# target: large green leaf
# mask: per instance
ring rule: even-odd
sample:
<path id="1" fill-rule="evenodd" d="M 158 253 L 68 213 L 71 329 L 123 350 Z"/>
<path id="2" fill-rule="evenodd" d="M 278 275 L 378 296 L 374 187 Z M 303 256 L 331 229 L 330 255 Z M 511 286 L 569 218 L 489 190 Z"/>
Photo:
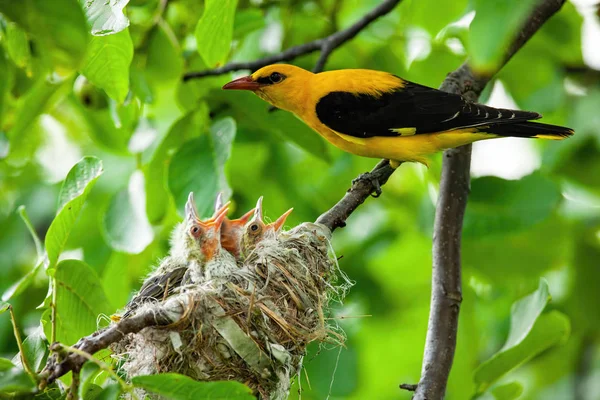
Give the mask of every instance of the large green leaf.
<path id="1" fill-rule="evenodd" d="M 45 238 L 45 244 L 50 266 L 54 265 L 64 247 L 75 222 L 91 189 L 98 178 L 103 172 L 102 162 L 98 159 L 94 157 L 84 157 L 69 172 L 63 184 L 59 197 L 59 203 L 57 215 L 51 224 Z"/>
<path id="2" fill-rule="evenodd" d="M 115 34 L 125 29 L 129 26 L 129 21 L 122 12 L 129 0 L 113 0 L 109 1 L 103 0 L 79 0 L 84 10 L 88 22 L 91 26 L 91 33 L 98 36 Z"/>
<path id="3" fill-rule="evenodd" d="M 423 28 L 433 37 L 443 28 L 453 22 L 459 19 L 466 10 L 468 1 L 464 0 L 452 1 L 420 0 L 402 1 L 399 7 L 402 17 L 407 26 L 413 27 L 416 26 Z"/>
<path id="4" fill-rule="evenodd" d="M 146 215 L 146 198 L 144 176 L 140 170 L 136 170 L 132 175 L 129 182 L 128 188 L 122 190 L 115 194 L 104 217 L 104 226 L 109 245 L 116 250 L 132 254 L 139 254 L 154 240 L 154 233 Z"/>
<path id="5" fill-rule="evenodd" d="M 32 333 L 27 336 L 23 342 L 23 346 L 25 358 L 33 371 L 40 371 L 44 365 L 48 351 L 48 344 L 43 333 L 43 328 L 40 324 Z M 22 368 L 20 354 L 20 353 L 14 357 L 13 361 L 18 367 Z"/>
<path id="6" fill-rule="evenodd" d="M 29 33 L 41 45 L 35 47 L 48 56 L 54 66 L 71 71 L 77 68 L 84 55 L 86 49 L 88 38 L 86 22 L 83 11 L 76 0 L 22 0 L 18 1 L 8 0 L 0 0 L 0 12 L 17 23 Z"/>
<path id="7" fill-rule="evenodd" d="M 479 393 L 486 391 L 493 383 L 505 374 L 545 350 L 559 343 L 568 337 L 570 330 L 569 319 L 563 314 L 557 311 L 541 314 L 550 299 L 547 283 L 542 280 L 537 291 L 516 302 L 513 306 L 511 312 L 511 328 L 505 345 L 495 354 L 491 358 L 480 365 L 475 372 L 474 379 L 477 385 Z"/>
<path id="8" fill-rule="evenodd" d="M 561 197 L 559 189 L 555 183 L 538 173 L 534 173 L 519 180 L 512 181 L 490 176 L 472 180 L 472 187 L 464 222 L 464 237 L 471 238 L 518 232 L 546 220 L 556 208 Z"/>
<path id="9" fill-rule="evenodd" d="M 154 83 L 179 81 L 183 70 L 184 62 L 181 49 L 176 36 L 167 24 L 162 24 L 155 27 L 149 35 L 148 53 L 144 72 L 149 77 L 150 81 Z"/>
<path id="10" fill-rule="evenodd" d="M 56 289 L 56 340 L 66 344 L 74 344 L 80 338 L 93 332 L 97 329 L 97 320 L 99 315 L 112 312 L 110 304 L 103 290 L 100 280 L 93 269 L 82 261 L 76 260 L 64 260 L 57 265 L 55 273 Z"/>
<path id="11" fill-rule="evenodd" d="M 233 34 L 233 28 L 234 18 L 237 0 L 207 0 L 204 12 L 197 25 L 195 34 L 197 42 L 198 51 L 207 65 L 213 67 L 224 62 L 228 56 Z"/>
<path id="12" fill-rule="evenodd" d="M 211 126 L 210 135 L 204 135 L 183 144 L 179 150 L 174 156 L 169 168 L 168 177 L 168 184 L 178 209 L 182 212 L 189 193 L 194 192 L 198 210 L 202 216 L 210 216 L 213 211 L 214 200 L 219 192 L 230 192 L 224 173 L 224 165 L 228 158 L 236 130 L 235 121 L 231 118 L 224 118 Z"/>
<path id="13" fill-rule="evenodd" d="M 25 371 L 13 365 L 11 361 L 6 359 L 0 359 L 0 394 L 7 393 L 20 393 L 33 391 L 36 387 L 35 383 L 31 377 L 25 373 Z"/>
<path id="14" fill-rule="evenodd" d="M 210 382 L 198 382 L 186 376 L 172 373 L 147 376 L 139 376 L 132 379 L 133 385 L 166 397 L 172 400 L 192 400 L 204 398 L 214 400 L 250 400 L 255 399 L 250 388 L 238 382 L 232 381 Z"/>
<path id="15" fill-rule="evenodd" d="M 493 73 L 497 71 L 511 42 L 517 35 L 526 19 L 538 0 L 507 0 L 499 1 L 475 0 L 474 5 L 476 15 L 470 26 L 469 47 L 469 53 L 472 67 L 482 73 Z"/>
<path id="16" fill-rule="evenodd" d="M 82 65 L 81 72 L 87 79 L 95 85 L 105 90 L 108 95 L 119 103 L 123 102 L 129 91 L 129 67 L 133 58 L 133 45 L 128 30 L 124 30 L 116 34 L 107 36 L 97 36 L 92 38 L 89 44 L 87 53 Z"/>

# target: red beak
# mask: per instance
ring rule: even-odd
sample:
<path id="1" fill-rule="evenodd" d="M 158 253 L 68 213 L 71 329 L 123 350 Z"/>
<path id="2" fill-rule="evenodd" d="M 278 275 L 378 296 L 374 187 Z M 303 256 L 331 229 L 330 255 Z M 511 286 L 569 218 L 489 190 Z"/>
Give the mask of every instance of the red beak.
<path id="1" fill-rule="evenodd" d="M 227 90 L 249 90 L 254 91 L 260 88 L 260 84 L 253 80 L 251 76 L 239 78 L 228 83 L 224 85 L 222 89 Z"/>

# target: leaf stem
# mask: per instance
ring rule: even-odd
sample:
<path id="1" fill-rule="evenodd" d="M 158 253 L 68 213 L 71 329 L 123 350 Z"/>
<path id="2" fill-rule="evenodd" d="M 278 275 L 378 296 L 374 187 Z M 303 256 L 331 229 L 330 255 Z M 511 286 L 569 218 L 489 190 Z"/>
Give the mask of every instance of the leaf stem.
<path id="1" fill-rule="evenodd" d="M 9 304 L 8 310 L 9 308 L 10 317 L 13 328 L 14 335 L 16 339 L 22 365 L 27 374 L 31 376 L 36 382 L 40 380 L 34 370 L 33 371 L 26 358 L 25 355 L 22 339 L 16 323 L 16 319 L 14 313 L 13 306 Z"/>

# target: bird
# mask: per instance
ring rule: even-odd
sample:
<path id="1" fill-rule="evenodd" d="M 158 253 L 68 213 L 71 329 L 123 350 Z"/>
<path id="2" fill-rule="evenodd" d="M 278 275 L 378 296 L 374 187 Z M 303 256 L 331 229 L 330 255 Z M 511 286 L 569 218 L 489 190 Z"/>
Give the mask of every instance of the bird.
<path id="1" fill-rule="evenodd" d="M 226 217 L 221 226 L 221 247 L 231 253 L 235 258 L 239 258 L 240 254 L 240 241 L 242 233 L 246 224 L 253 214 L 255 209 L 253 208 L 237 219 L 231 220 Z M 219 193 L 215 202 L 215 216 L 218 215 L 219 211 L 223 206 L 222 193 Z"/>
<path id="2" fill-rule="evenodd" d="M 291 208 L 279 217 L 278 219 L 271 223 L 265 224 L 263 220 L 263 212 L 262 207 L 263 197 L 261 196 L 258 200 L 255 209 L 253 218 L 248 222 L 241 236 L 240 243 L 240 256 L 245 259 L 255 248 L 260 241 L 266 238 L 274 238 L 283 226 L 287 218 L 293 210 L 293 208 Z"/>
<path id="3" fill-rule="evenodd" d="M 503 137 L 538 138 L 561 140 L 575 133 L 570 128 L 530 121 L 541 118 L 540 113 L 496 108 L 468 101 L 460 95 L 445 92 L 405 80 L 388 72 L 362 69 L 346 69 L 314 73 L 292 65 L 284 64 L 272 64 L 259 69 L 251 75 L 233 80 L 222 87 L 226 90 L 249 90 L 275 107 L 291 112 L 337 148 L 360 156 L 389 159 L 392 169 L 406 161 L 428 165 L 429 156 L 440 151 L 481 140 Z"/>
<path id="4" fill-rule="evenodd" d="M 200 220 L 194 201 L 193 193 L 190 193 L 185 208 L 185 219 L 174 228 L 171 240 L 171 249 L 169 255 L 162 260 L 159 266 L 147 277 L 139 291 L 125 307 L 125 312 L 121 318 L 128 318 L 143 304 L 150 302 L 163 301 L 171 295 L 180 291 L 181 287 L 193 281 L 190 269 L 202 271 L 205 265 L 211 262 L 219 252 L 220 246 L 220 228 L 229 208 L 229 203 L 222 204 L 213 217 L 204 221 Z"/>

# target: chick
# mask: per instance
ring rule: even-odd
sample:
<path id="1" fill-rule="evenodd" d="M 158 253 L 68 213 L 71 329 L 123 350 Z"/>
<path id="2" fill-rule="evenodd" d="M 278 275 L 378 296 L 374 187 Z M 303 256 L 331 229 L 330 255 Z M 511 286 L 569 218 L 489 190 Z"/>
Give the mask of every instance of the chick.
<path id="1" fill-rule="evenodd" d="M 241 250 L 240 247 L 241 238 L 245 225 L 256 210 L 253 208 L 237 219 L 232 220 L 225 218 L 221 226 L 221 247 L 233 255 L 236 259 L 239 258 Z M 215 203 L 215 214 L 217 214 L 219 209 L 223 206 L 222 193 L 219 194 Z"/>
<path id="2" fill-rule="evenodd" d="M 260 241 L 266 238 L 275 238 L 283 226 L 287 218 L 293 210 L 293 208 L 290 209 L 283 214 L 274 222 L 267 224 L 263 223 L 263 214 L 262 205 L 263 197 L 261 196 L 258 200 L 254 213 L 254 217 L 246 225 L 240 241 L 240 252 L 242 258 L 246 258 L 255 248 Z"/>

